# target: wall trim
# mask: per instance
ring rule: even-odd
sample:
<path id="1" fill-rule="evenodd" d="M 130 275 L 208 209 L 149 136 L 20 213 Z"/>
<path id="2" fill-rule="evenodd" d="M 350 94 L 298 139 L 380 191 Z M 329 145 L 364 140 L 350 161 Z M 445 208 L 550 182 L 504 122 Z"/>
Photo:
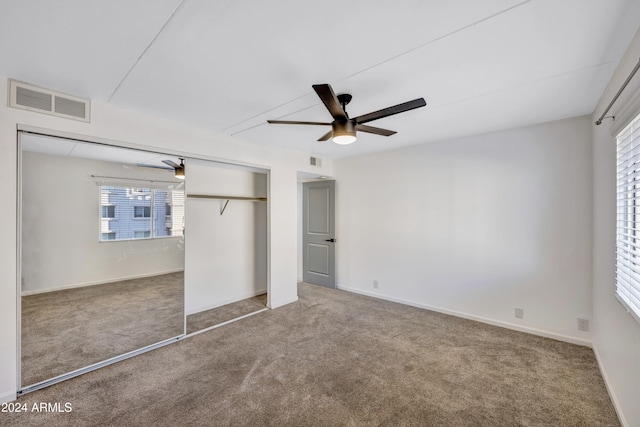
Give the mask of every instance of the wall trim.
<path id="1" fill-rule="evenodd" d="M 80 283 L 51 288 L 40 290 L 25 291 L 21 292 L 20 296 L 27 296 L 39 294 L 70 289 L 91 286 L 106 284 L 129 280 L 151 277 L 180 272 L 184 272 L 184 269 L 174 269 L 165 271 L 141 274 L 137 275 L 125 276 L 118 278 L 114 278 L 105 280 Z"/>
<path id="2" fill-rule="evenodd" d="M 569 343 L 588 347 L 592 347 L 592 341 L 573 337 L 533 328 L 473 315 L 448 309 L 415 302 L 372 292 L 362 290 L 342 285 L 337 285 L 337 289 L 398 303 L 414 307 L 433 311 L 462 318 L 522 332 Z"/>
<path id="3" fill-rule="evenodd" d="M 623 427 L 630 427 L 624 416 L 623 411 L 608 375 L 601 358 L 600 352 L 594 342 L 592 346 L 598 366 L 602 376 L 608 393 L 620 422 Z"/>
<path id="4" fill-rule="evenodd" d="M 239 297 L 227 300 L 220 303 L 216 303 L 212 305 L 202 306 L 194 310 L 191 310 L 185 313 L 186 316 L 217 308 L 226 305 L 230 304 L 260 295 L 267 293 L 267 288 L 263 288 L 261 289 L 252 291 L 246 293 Z"/>

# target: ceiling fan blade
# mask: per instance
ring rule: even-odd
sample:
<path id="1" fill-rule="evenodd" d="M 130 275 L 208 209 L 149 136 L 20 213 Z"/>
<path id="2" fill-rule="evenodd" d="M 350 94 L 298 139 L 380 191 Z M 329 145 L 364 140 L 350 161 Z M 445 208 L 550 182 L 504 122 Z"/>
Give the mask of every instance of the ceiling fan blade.
<path id="1" fill-rule="evenodd" d="M 396 131 L 393 131 L 376 127 L 374 127 L 366 125 L 362 125 L 358 124 L 355 130 L 369 133 L 386 136 L 390 136 L 397 133 Z"/>
<path id="2" fill-rule="evenodd" d="M 312 86 L 334 119 L 338 121 L 344 121 L 348 118 L 344 110 L 340 104 L 334 92 L 329 84 L 319 84 Z"/>
<path id="3" fill-rule="evenodd" d="M 331 130 L 318 139 L 318 141 L 326 141 L 328 140 L 332 137 L 333 133 L 333 129 Z"/>
<path id="4" fill-rule="evenodd" d="M 136 166 L 140 167 L 153 168 L 167 170 L 174 171 L 174 168 L 167 167 L 163 166 L 152 165 L 146 164 L 136 164 Z"/>
<path id="5" fill-rule="evenodd" d="M 307 125 L 331 125 L 331 123 L 329 122 L 323 122 L 301 121 L 296 121 L 274 120 L 267 120 L 268 123 L 273 124 L 286 124 Z"/>
<path id="6" fill-rule="evenodd" d="M 363 115 L 359 116 L 354 119 L 358 125 L 400 113 L 408 111 L 414 109 L 426 106 L 426 102 L 423 97 L 400 104 Z"/>
<path id="7" fill-rule="evenodd" d="M 170 166 L 175 169 L 176 168 L 180 168 L 181 166 L 174 162 L 170 160 L 162 160 L 162 162 Z"/>

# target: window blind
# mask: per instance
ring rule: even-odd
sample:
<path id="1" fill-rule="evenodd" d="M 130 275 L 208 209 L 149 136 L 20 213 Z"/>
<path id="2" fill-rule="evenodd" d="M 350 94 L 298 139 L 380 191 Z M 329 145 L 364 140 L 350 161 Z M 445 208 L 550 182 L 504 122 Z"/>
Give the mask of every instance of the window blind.
<path id="1" fill-rule="evenodd" d="M 616 248 L 616 297 L 640 323 L 640 114 L 617 135 L 617 225 Z"/>

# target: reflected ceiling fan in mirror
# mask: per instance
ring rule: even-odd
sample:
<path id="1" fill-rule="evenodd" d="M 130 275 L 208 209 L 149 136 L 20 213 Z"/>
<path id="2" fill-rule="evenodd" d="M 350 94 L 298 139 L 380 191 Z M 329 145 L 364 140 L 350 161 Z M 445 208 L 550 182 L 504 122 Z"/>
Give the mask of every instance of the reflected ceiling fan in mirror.
<path id="1" fill-rule="evenodd" d="M 164 166 L 145 164 L 136 164 L 136 166 L 143 167 L 153 168 L 166 170 L 173 171 L 176 178 L 181 179 L 185 179 L 185 167 L 183 158 L 179 158 L 181 164 L 178 164 L 171 160 L 162 160 L 162 162 L 169 166 Z"/>
<path id="2" fill-rule="evenodd" d="M 367 125 L 364 124 L 372 121 L 418 108 L 426 106 L 425 100 L 420 98 L 353 118 L 348 117 L 345 106 L 352 100 L 351 94 L 340 94 L 336 96 L 333 90 L 329 84 L 319 84 L 312 86 L 315 91 L 331 114 L 334 120 L 330 122 L 296 121 L 278 120 L 266 120 L 271 124 L 321 125 L 327 125 L 332 127 L 331 130 L 318 139 L 318 141 L 325 141 L 331 139 L 337 144 L 346 145 L 355 142 L 357 131 L 375 134 L 385 136 L 391 136 L 397 132 Z"/>

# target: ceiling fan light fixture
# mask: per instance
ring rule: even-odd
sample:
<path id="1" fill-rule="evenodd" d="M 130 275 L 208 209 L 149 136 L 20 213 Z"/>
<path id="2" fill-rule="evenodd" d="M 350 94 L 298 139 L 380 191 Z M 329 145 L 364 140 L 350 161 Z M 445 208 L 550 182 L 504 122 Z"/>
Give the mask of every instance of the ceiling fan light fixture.
<path id="1" fill-rule="evenodd" d="M 329 84 L 317 84 L 312 86 L 318 96 L 333 118 L 333 122 L 300 121 L 282 120 L 266 120 L 271 124 L 319 125 L 323 126 L 331 125 L 333 129 L 321 136 L 317 141 L 326 141 L 331 138 L 336 144 L 345 145 L 350 144 L 356 141 L 356 129 L 362 132 L 390 137 L 397 132 L 368 125 L 366 123 L 422 107 L 427 105 L 423 97 L 352 118 L 346 113 L 346 106 L 352 99 L 352 95 L 344 93 L 336 95 Z"/>
<path id="2" fill-rule="evenodd" d="M 183 180 L 185 179 L 185 170 L 184 159 L 180 157 L 180 164 L 179 166 L 174 163 L 175 167 L 175 178 Z"/>
<path id="3" fill-rule="evenodd" d="M 356 141 L 356 132 L 355 125 L 352 121 L 343 122 L 339 122 L 335 121 L 332 125 L 333 129 L 333 135 L 332 139 L 336 144 L 343 145 L 347 145 L 352 143 Z"/>
<path id="4" fill-rule="evenodd" d="M 356 136 L 354 135 L 334 135 L 333 140 L 336 144 L 343 145 L 347 145 L 352 143 L 356 141 Z"/>

